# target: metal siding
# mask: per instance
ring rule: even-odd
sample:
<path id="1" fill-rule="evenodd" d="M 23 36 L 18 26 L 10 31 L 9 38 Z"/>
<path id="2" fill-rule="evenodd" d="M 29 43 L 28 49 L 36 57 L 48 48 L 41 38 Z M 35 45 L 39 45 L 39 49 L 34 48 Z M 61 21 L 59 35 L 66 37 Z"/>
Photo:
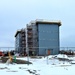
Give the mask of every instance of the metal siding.
<path id="1" fill-rule="evenodd" d="M 46 50 L 49 49 L 53 49 L 53 53 L 51 50 L 52 53 L 50 54 L 58 54 L 59 48 L 59 26 L 54 24 L 49 24 L 51 25 L 47 24 L 38 24 L 38 29 L 39 35 L 38 33 L 39 39 L 38 37 L 39 41 L 39 55 L 45 55 L 46 54 Z"/>
<path id="2" fill-rule="evenodd" d="M 17 52 L 18 52 L 22 51 L 20 50 L 21 44 L 21 34 L 19 32 L 16 37 L 16 47 L 15 47 Z"/>

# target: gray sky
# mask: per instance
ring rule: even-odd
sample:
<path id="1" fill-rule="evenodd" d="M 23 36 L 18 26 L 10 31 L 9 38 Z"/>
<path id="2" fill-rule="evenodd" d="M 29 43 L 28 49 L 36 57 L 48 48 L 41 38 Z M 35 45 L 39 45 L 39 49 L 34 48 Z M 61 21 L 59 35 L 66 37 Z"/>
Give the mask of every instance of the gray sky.
<path id="1" fill-rule="evenodd" d="M 26 24 L 30 22 L 31 20 L 40 19 L 56 20 L 61 20 L 62 24 L 62 26 L 60 28 L 60 46 L 62 47 L 66 46 L 64 47 L 68 46 L 66 47 L 74 47 L 75 45 L 75 20 L 74 22 L 75 18 L 75 0 L 0 0 L 0 47 L 8 46 L 13 47 L 15 46 L 15 40 L 14 36 L 18 28 L 19 29 L 24 28 Z"/>

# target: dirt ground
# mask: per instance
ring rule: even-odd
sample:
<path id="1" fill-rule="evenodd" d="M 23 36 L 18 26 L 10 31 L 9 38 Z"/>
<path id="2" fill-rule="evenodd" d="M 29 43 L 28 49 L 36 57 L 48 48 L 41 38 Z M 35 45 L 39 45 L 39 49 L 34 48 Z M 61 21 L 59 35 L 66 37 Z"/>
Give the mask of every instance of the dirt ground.
<path id="1" fill-rule="evenodd" d="M 33 64 L 30 62 L 26 61 L 18 59 L 17 58 L 15 63 L 13 58 L 12 60 L 12 63 L 21 64 Z M 6 57 L 0 57 L 0 63 L 6 63 L 6 61 L 10 58 Z"/>

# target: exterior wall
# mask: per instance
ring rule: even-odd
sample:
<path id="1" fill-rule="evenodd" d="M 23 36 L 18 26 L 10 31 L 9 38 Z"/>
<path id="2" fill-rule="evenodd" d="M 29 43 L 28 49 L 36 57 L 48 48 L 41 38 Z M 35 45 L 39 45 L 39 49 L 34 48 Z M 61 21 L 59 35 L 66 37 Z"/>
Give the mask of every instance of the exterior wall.
<path id="1" fill-rule="evenodd" d="M 28 26 L 27 25 L 27 29 L 28 33 L 32 33 L 27 35 L 28 37 L 28 41 L 27 39 L 28 43 L 28 47 L 30 52 L 28 53 L 31 55 L 37 55 L 38 48 L 37 50 L 38 45 L 37 42 L 38 44 L 37 39 L 37 25 L 36 27 L 35 23 L 32 24 Z"/>
<path id="2" fill-rule="evenodd" d="M 15 51 L 21 54 L 25 54 L 26 50 L 25 46 L 26 48 L 25 42 L 26 38 L 25 40 L 25 30 L 21 30 L 20 33 L 19 31 L 15 37 Z"/>
<path id="3" fill-rule="evenodd" d="M 41 21 L 36 21 L 29 23 L 27 26 L 27 40 L 26 37 L 25 34 L 23 37 L 22 35 L 23 33 L 26 34 L 26 32 L 24 33 L 25 30 L 22 30 L 22 29 L 18 32 L 17 32 L 15 36 L 16 40 L 15 43 L 16 41 L 15 45 L 16 47 L 16 51 L 20 53 L 24 53 L 23 50 L 24 49 L 19 49 L 27 46 L 25 45 L 27 44 L 28 45 L 29 53 L 29 54 L 34 55 L 32 54 L 36 55 L 40 55 L 53 54 L 58 54 L 59 52 L 59 26 L 62 24 L 59 22 L 55 22 Z M 24 40 L 23 40 L 24 36 L 26 38 Z M 25 47 L 25 51 L 26 51 L 26 48 Z M 27 41 L 27 43 L 25 42 Z"/>
<path id="4" fill-rule="evenodd" d="M 22 46 L 20 46 L 21 44 L 20 39 L 21 41 L 21 35 L 22 34 L 18 33 L 15 40 L 15 47 L 17 52 L 20 52 L 20 49 L 18 49 Z"/>
<path id="5" fill-rule="evenodd" d="M 37 49 L 38 45 L 38 41 L 37 34 L 38 34 L 37 29 L 37 25 L 33 25 L 33 47 L 34 55 L 37 55 L 38 53 L 38 47 Z"/>
<path id="6" fill-rule="evenodd" d="M 39 55 L 46 55 L 47 51 L 47 50 L 51 50 L 51 54 L 58 54 L 59 50 L 59 26 L 56 24 L 38 24 L 38 39 L 39 43 L 38 41 L 39 49 Z"/>

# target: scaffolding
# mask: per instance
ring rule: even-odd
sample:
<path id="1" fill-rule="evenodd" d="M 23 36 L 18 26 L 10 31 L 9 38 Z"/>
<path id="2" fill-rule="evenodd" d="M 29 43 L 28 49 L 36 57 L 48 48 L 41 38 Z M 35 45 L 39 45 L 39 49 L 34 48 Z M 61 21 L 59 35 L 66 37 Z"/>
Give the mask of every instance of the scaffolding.
<path id="1" fill-rule="evenodd" d="M 36 47 L 38 47 L 37 38 L 37 25 L 36 27 L 35 23 L 31 23 L 30 25 L 27 25 L 27 37 L 28 43 L 27 41 L 28 44 L 29 52 L 32 56 L 33 55 L 35 54 L 36 56 L 36 51 L 37 51 Z"/>

